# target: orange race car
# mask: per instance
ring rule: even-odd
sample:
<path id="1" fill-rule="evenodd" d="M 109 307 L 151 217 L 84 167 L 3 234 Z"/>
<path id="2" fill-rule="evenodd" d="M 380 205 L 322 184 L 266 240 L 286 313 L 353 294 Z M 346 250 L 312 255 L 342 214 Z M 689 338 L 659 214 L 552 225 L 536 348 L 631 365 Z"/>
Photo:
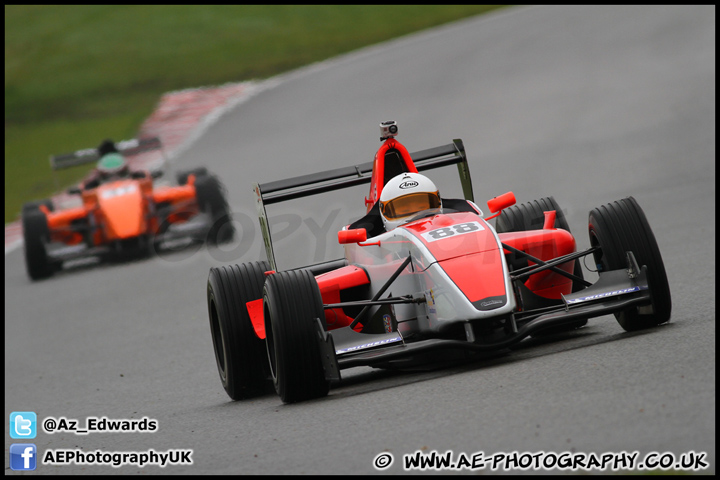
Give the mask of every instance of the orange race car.
<path id="1" fill-rule="evenodd" d="M 120 259 L 144 257 L 180 238 L 209 243 L 223 243 L 233 239 L 234 232 L 223 186 L 217 177 L 208 173 L 204 167 L 177 173 L 177 185 L 156 185 L 153 180 L 163 175 L 161 171 L 130 170 L 127 158 L 153 149 L 161 149 L 161 141 L 155 138 L 129 140 L 116 143 L 106 139 L 99 147 L 80 150 L 73 153 L 54 156 L 50 158 L 52 169 L 61 169 L 97 161 L 97 167 L 87 179 L 78 186 L 68 189 L 67 194 L 79 196 L 82 201 L 79 206 L 57 210 L 50 199 L 26 203 L 21 211 L 27 272 L 33 280 L 49 277 L 67 261 L 88 256 L 97 256 L 103 259 Z"/>

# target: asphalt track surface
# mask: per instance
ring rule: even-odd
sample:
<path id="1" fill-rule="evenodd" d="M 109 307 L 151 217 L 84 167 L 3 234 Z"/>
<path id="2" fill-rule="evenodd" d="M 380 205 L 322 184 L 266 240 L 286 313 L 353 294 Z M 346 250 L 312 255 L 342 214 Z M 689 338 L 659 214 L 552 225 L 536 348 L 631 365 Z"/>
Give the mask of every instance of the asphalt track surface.
<path id="1" fill-rule="evenodd" d="M 242 237 L 235 244 L 221 248 L 180 251 L 142 262 L 75 268 L 34 284 L 26 276 L 20 249 L 5 258 L 5 426 L 12 411 L 35 411 L 40 422 L 47 417 L 77 419 L 84 425 L 88 417 L 157 419 L 159 430 L 153 433 L 40 433 L 33 441 L 42 456 L 49 448 L 110 452 L 192 449 L 192 466 L 38 466 L 36 474 L 373 474 L 376 454 L 391 453 L 395 460 L 385 473 L 403 473 L 403 455 L 419 451 L 490 456 L 499 452 L 639 452 L 639 459 L 651 452 L 706 452 L 707 473 L 715 470 L 715 7 L 522 7 L 472 19 L 374 47 L 275 79 L 276 84 L 228 113 L 176 161 L 178 168 L 204 164 L 224 178 Z M 668 274 L 674 304 L 671 323 L 640 333 L 625 333 L 612 316 L 597 318 L 577 332 L 543 341 L 531 340 L 514 349 L 483 360 L 422 371 L 396 373 L 362 368 L 344 371 L 344 380 L 323 399 L 285 406 L 273 392 L 253 401 L 231 402 L 218 379 L 207 317 L 205 287 L 210 266 L 259 259 L 262 253 L 250 184 L 369 161 L 379 145 L 377 124 L 391 118 L 400 123 L 400 139 L 411 152 L 463 139 L 468 153 L 477 204 L 512 189 L 520 203 L 552 194 L 564 210 L 581 249 L 589 246 L 586 230 L 589 209 L 632 194 L 644 209 L 658 241 Z M 280 268 L 341 256 L 335 234 L 342 224 L 361 215 L 366 187 L 272 208 Z M 433 174 L 445 196 L 462 196 L 453 170 Z M 5 472 L 11 474 L 7 451 L 15 441 L 5 434 Z M 475 473 L 528 473 L 532 471 L 486 469 Z"/>

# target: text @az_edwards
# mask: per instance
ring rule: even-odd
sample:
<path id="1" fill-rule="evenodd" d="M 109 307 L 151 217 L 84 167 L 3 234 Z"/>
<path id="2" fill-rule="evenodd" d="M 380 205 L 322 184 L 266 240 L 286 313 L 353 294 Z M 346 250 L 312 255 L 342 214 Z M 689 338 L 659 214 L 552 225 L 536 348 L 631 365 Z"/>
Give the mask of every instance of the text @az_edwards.
<path id="1" fill-rule="evenodd" d="M 83 435 L 93 432 L 118 432 L 131 433 L 154 432 L 158 430 L 158 421 L 147 417 L 140 419 L 110 419 L 106 417 L 87 417 L 84 426 L 76 419 L 47 417 L 42 421 L 42 426 L 45 433 L 52 434 L 58 432 L 62 432 L 73 433 Z"/>

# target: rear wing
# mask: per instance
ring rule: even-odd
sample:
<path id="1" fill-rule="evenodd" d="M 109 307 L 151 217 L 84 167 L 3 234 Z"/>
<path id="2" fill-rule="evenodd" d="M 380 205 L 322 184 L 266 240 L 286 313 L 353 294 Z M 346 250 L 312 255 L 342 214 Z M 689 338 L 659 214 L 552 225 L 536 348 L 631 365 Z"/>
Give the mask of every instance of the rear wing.
<path id="1" fill-rule="evenodd" d="M 267 258 L 272 270 L 277 270 L 274 255 L 268 219 L 265 206 L 272 204 L 355 186 L 370 183 L 372 179 L 373 161 L 353 166 L 329 170 L 261 184 L 254 184 L 260 226 L 263 236 Z M 461 139 L 454 139 L 453 143 L 409 154 L 418 171 L 428 170 L 456 164 L 458 171 L 465 199 L 474 201 L 474 197 L 468 164 L 463 143 Z"/>
<path id="2" fill-rule="evenodd" d="M 58 170 L 89 163 L 97 162 L 100 158 L 100 156 L 97 148 L 89 148 L 70 153 L 50 156 L 50 163 L 53 170 Z M 149 138 L 125 140 L 114 144 L 116 149 L 125 156 L 132 156 L 147 151 L 158 149 L 162 149 L 162 144 L 158 136 Z"/>

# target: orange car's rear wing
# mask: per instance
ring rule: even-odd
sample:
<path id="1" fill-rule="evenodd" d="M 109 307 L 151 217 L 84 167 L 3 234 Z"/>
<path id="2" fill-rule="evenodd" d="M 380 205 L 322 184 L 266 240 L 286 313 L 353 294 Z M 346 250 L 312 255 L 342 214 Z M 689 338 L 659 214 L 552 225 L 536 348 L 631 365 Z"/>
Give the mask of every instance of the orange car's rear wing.
<path id="1" fill-rule="evenodd" d="M 277 270 L 274 255 L 268 220 L 265 205 L 272 204 L 318 194 L 350 187 L 370 183 L 372 179 L 373 161 L 353 166 L 329 170 L 261 184 L 254 184 L 260 226 L 263 236 L 267 258 L 272 270 Z M 467 200 L 474 201 L 473 192 L 469 169 L 463 143 L 461 139 L 454 139 L 453 143 L 409 154 L 418 171 L 422 171 L 457 164 L 458 171 L 464 196 Z"/>
<path id="2" fill-rule="evenodd" d="M 100 156 L 97 148 L 87 148 L 71 153 L 50 156 L 50 163 L 53 170 L 58 170 L 99 161 Z M 149 138 L 126 140 L 115 143 L 116 150 L 125 156 L 132 156 L 147 151 L 158 149 L 162 149 L 162 144 L 158 136 Z"/>

